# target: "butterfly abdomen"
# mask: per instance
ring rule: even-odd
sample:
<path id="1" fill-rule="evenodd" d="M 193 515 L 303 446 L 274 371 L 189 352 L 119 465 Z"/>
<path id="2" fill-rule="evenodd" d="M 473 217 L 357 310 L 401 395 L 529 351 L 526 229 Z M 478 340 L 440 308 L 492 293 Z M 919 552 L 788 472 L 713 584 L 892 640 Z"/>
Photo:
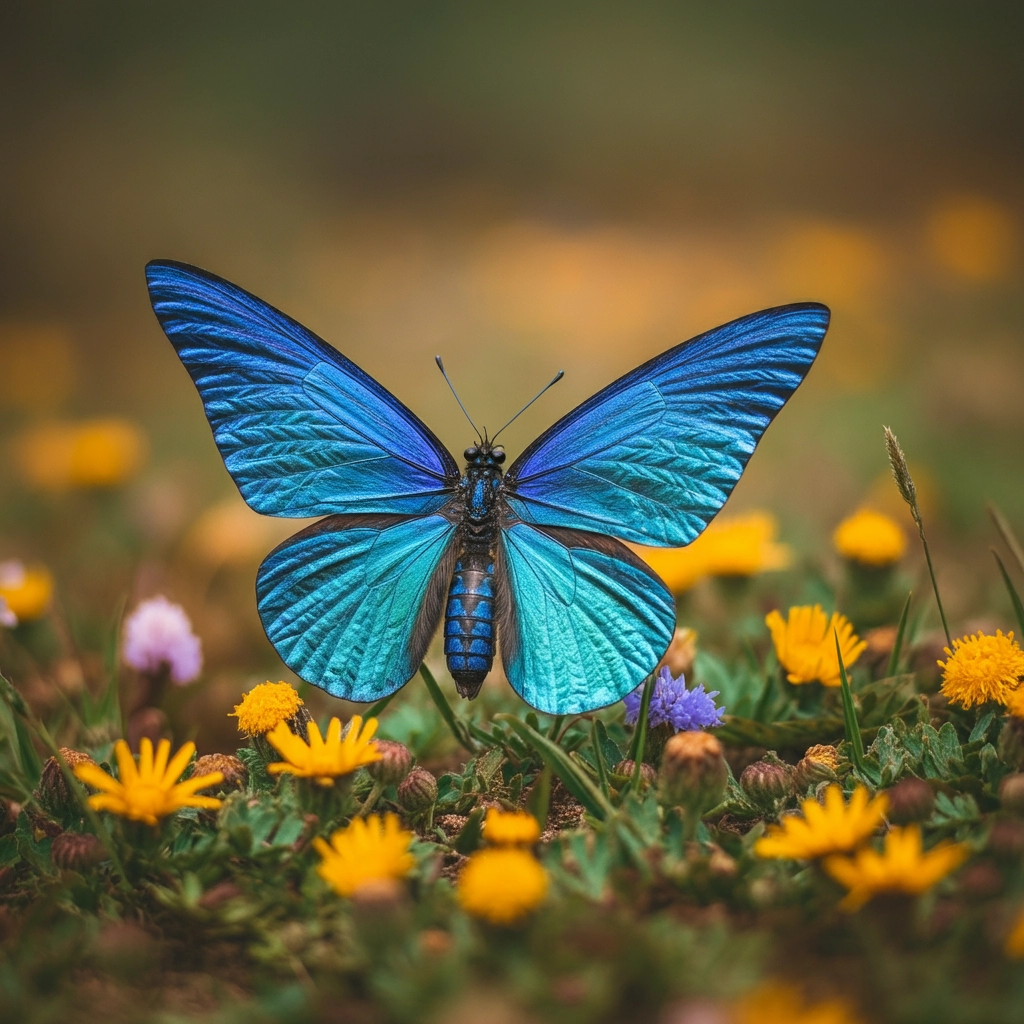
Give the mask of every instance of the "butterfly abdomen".
<path id="1" fill-rule="evenodd" d="M 495 647 L 494 608 L 494 555 L 490 539 L 470 538 L 466 540 L 458 557 L 449 590 L 444 623 L 444 648 L 448 668 L 461 695 L 471 698 L 476 696 L 484 679 L 492 667 Z"/>

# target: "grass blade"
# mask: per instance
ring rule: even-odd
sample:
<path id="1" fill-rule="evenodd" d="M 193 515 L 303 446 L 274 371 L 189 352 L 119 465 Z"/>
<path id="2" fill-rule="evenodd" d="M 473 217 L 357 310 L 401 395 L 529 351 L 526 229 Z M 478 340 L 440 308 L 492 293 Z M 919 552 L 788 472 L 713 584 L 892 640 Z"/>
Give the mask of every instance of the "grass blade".
<path id="1" fill-rule="evenodd" d="M 433 675 L 423 662 L 420 667 L 420 673 L 427 687 L 429 693 L 456 741 L 467 750 L 472 753 L 476 753 L 478 748 L 476 744 L 462 724 L 457 718 Z"/>
<path id="2" fill-rule="evenodd" d="M 1020 632 L 1020 636 L 1024 639 L 1024 605 L 999 555 L 995 549 L 991 549 L 1000 571 L 1015 611 Z"/>
<path id="3" fill-rule="evenodd" d="M 595 718 L 592 724 L 591 740 L 594 752 L 599 785 L 604 796 L 608 797 L 610 793 L 607 764 L 605 760 L 602 742 L 602 733 L 606 733 L 603 722 Z"/>
<path id="4" fill-rule="evenodd" d="M 614 809 L 608 799 L 572 761 L 563 749 L 522 720 L 511 714 L 497 714 L 494 719 L 504 722 L 535 750 L 543 760 L 560 779 L 565 787 L 594 817 L 603 820 L 614 813 Z"/>
<path id="5" fill-rule="evenodd" d="M 998 507 L 989 502 L 988 510 L 994 524 L 1013 555 L 1020 569 L 1024 572 L 1024 551 L 1009 523 Z"/>
<path id="6" fill-rule="evenodd" d="M 834 634 L 840 675 L 844 720 L 845 734 L 853 755 L 853 761 L 858 770 L 863 770 L 864 764 L 864 749 L 863 742 L 844 663 L 837 630 L 834 630 Z"/>
<path id="7" fill-rule="evenodd" d="M 635 730 L 631 741 L 627 758 L 635 761 L 638 766 L 641 761 L 646 741 L 648 713 L 655 683 L 655 677 L 652 673 L 645 681 Z"/>
<path id="8" fill-rule="evenodd" d="M 370 718 L 377 718 L 386 708 L 398 693 L 397 690 L 374 703 L 367 711 L 363 720 Z"/>
<path id="9" fill-rule="evenodd" d="M 890 678 L 898 674 L 898 667 L 901 654 L 912 596 L 912 592 L 910 592 L 903 607 L 893 648 L 888 665 L 886 676 Z"/>

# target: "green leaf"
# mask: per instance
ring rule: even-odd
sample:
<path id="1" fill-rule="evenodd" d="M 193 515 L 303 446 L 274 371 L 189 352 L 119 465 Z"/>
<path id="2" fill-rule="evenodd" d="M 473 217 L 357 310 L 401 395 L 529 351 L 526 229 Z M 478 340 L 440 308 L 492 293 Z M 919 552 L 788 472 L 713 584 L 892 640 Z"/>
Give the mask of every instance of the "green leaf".
<path id="1" fill-rule="evenodd" d="M 603 742 L 608 742 L 607 733 L 602 722 L 595 718 L 592 727 L 592 743 L 597 773 L 598 783 L 604 796 L 608 797 L 610 792 L 608 774 L 608 767 L 605 760 Z"/>
<path id="2" fill-rule="evenodd" d="M 834 629 L 834 636 L 839 668 L 844 717 L 844 727 L 847 741 L 850 745 L 852 760 L 856 768 L 863 769 L 864 750 L 863 741 L 851 692 L 838 636 L 838 631 Z"/>
<path id="3" fill-rule="evenodd" d="M 569 792 L 593 815 L 602 821 L 614 811 L 607 798 L 571 760 L 564 750 L 525 722 L 510 714 L 498 714 L 495 718 L 506 723 L 526 741 L 561 780 Z"/>
<path id="4" fill-rule="evenodd" d="M 644 682 L 640 705 L 637 720 L 629 750 L 628 758 L 636 763 L 638 767 L 642 759 L 647 736 L 649 707 L 655 684 L 655 677 L 652 673 Z"/>
<path id="5" fill-rule="evenodd" d="M 552 771 L 550 766 L 545 766 L 536 779 L 529 793 L 526 803 L 526 808 L 538 821 L 541 831 L 545 829 L 549 812 L 552 783 Z"/>
<path id="6" fill-rule="evenodd" d="M 466 856 L 478 849 L 482 842 L 483 823 L 485 814 L 485 808 L 476 808 L 471 813 L 455 839 L 453 845 L 454 850 L 458 853 Z"/>
<path id="7" fill-rule="evenodd" d="M 897 633 L 891 654 L 886 675 L 891 677 L 897 675 L 903 645 L 908 616 L 912 598 L 912 592 L 909 592 L 904 604 L 900 618 Z"/>
<path id="8" fill-rule="evenodd" d="M 984 740 L 995 718 L 995 710 L 989 710 L 985 715 L 981 717 L 975 725 L 970 734 L 968 742 L 972 743 Z"/>
<path id="9" fill-rule="evenodd" d="M 469 734 L 464 724 L 458 720 L 430 670 L 423 662 L 420 667 L 420 673 L 426 685 L 428 691 L 453 736 L 459 744 L 471 753 L 475 753 L 478 748 L 475 742 Z"/>
<path id="10" fill-rule="evenodd" d="M 992 548 L 992 553 L 997 563 L 1005 585 L 1013 605 L 1021 636 L 1024 637 L 1024 605 L 1000 557 L 996 551 Z"/>

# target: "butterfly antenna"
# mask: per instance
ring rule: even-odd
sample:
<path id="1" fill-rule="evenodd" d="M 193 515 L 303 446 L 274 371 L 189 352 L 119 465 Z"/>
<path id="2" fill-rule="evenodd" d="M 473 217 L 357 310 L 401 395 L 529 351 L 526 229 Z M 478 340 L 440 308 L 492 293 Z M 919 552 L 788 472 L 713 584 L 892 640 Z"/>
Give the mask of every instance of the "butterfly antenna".
<path id="1" fill-rule="evenodd" d="M 498 435 L 533 404 L 549 389 L 562 379 L 564 375 L 564 370 L 560 370 L 550 382 L 532 399 L 525 405 L 508 421 L 497 431 L 491 440 L 492 443 L 497 439 Z"/>
<path id="2" fill-rule="evenodd" d="M 441 356 L 437 355 L 435 358 L 436 363 L 453 394 L 456 400 L 480 441 L 483 442 L 483 438 L 462 402 L 445 369 L 443 363 Z"/>

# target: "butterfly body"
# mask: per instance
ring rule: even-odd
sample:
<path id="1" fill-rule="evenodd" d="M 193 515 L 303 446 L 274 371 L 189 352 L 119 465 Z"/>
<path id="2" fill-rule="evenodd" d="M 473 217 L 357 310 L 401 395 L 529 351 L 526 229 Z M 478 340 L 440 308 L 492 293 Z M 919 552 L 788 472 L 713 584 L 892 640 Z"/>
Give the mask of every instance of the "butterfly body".
<path id="1" fill-rule="evenodd" d="M 504 452 L 486 439 L 467 449 L 464 470 L 424 423 L 376 380 L 292 318 L 231 283 L 187 264 L 156 260 L 146 267 L 153 310 L 199 392 L 219 451 L 244 500 L 261 515 L 322 518 L 270 552 L 256 575 L 257 606 L 265 632 L 284 662 L 302 678 L 344 699 L 370 703 L 395 692 L 415 674 L 442 622 L 446 662 L 461 694 L 474 697 L 499 652 L 508 682 L 529 705 L 551 714 L 578 714 L 619 701 L 654 671 L 677 625 L 675 600 L 653 570 L 622 542 L 677 547 L 694 541 L 726 501 L 769 423 L 800 384 L 818 354 L 830 313 L 819 303 L 798 303 L 749 314 L 669 349 L 616 380 L 556 422 L 503 471 Z"/>
<path id="2" fill-rule="evenodd" d="M 458 553 L 449 588 L 444 620 L 444 651 L 448 668 L 461 695 L 470 698 L 476 696 L 485 677 L 492 668 L 496 641 L 495 610 L 495 567 L 501 509 L 502 464 L 505 458 L 504 450 L 484 442 L 466 449 L 467 464 L 455 506 L 460 512 L 460 526 L 456 539 Z"/>

